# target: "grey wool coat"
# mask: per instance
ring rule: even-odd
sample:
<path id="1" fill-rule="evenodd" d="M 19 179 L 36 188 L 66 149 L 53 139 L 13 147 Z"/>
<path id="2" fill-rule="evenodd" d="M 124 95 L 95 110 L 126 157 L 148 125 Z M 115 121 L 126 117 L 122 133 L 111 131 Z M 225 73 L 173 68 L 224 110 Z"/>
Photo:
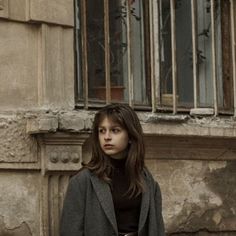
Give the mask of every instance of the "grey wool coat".
<path id="1" fill-rule="evenodd" d="M 90 172 L 88 169 L 84 169 L 76 175 L 72 177 L 69 183 L 64 202 L 60 225 L 60 236 L 118 236 L 118 232 L 115 215 L 111 191 L 109 185 Z M 162 214 L 161 192 L 158 184 L 154 180 L 149 172 L 146 169 L 143 174 L 147 187 L 144 193 L 142 194 L 141 208 L 138 229 L 138 236 L 165 236 Z"/>

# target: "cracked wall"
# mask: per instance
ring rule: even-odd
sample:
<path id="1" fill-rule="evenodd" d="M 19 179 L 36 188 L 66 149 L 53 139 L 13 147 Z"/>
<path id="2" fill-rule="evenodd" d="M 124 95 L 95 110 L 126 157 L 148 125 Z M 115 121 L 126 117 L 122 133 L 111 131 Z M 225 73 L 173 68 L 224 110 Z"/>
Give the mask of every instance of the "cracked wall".
<path id="1" fill-rule="evenodd" d="M 26 118 L 24 113 L 20 114 L 6 115 L 0 115 L 0 138 L 1 142 L 0 155 L 0 162 L 37 162 L 37 144 L 36 140 L 32 137 L 26 134 Z"/>
<path id="2" fill-rule="evenodd" d="M 0 198 L 0 236 L 11 235 L 25 235 L 35 235 L 33 236 L 39 235 L 40 203 L 39 199 L 40 193 L 39 188 L 40 184 L 38 176 L 30 172 L 22 173 L 4 171 L 0 171 L 0 187 L 1 191 Z"/>
<path id="3" fill-rule="evenodd" d="M 159 182 L 163 191 L 163 206 L 166 226 L 170 235 L 227 235 L 236 235 L 236 192 L 234 187 L 236 183 L 236 162 L 234 161 L 179 161 L 163 161 L 148 160 L 147 163 L 155 177 Z"/>

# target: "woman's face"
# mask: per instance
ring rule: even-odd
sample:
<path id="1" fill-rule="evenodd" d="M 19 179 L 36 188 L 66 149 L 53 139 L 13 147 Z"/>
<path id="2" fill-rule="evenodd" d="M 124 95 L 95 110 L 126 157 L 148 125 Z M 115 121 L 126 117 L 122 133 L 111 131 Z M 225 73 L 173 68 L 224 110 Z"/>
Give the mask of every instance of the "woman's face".
<path id="1" fill-rule="evenodd" d="M 122 127 L 117 123 L 106 117 L 100 122 L 98 129 L 98 133 L 100 146 L 104 153 L 111 157 L 115 159 L 122 159 L 126 157 L 126 150 L 128 145 L 129 139 L 128 135 L 127 130 Z"/>

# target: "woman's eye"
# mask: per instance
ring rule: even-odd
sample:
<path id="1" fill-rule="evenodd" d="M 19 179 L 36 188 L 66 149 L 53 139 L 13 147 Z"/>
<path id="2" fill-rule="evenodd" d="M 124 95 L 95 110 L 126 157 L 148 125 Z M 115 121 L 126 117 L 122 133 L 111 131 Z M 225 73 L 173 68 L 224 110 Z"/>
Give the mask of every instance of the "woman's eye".
<path id="1" fill-rule="evenodd" d="M 112 129 L 113 134 L 114 133 L 117 133 L 121 131 L 118 129 Z"/>
<path id="2" fill-rule="evenodd" d="M 100 133 L 104 133 L 106 131 L 103 129 L 99 129 L 98 132 Z"/>

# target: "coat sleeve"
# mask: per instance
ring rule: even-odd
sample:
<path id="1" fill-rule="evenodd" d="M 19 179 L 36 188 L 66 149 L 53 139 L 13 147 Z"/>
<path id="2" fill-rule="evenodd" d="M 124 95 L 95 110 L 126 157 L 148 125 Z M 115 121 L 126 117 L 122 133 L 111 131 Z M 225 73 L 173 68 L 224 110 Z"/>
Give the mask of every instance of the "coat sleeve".
<path id="1" fill-rule="evenodd" d="M 159 233 L 158 236 L 165 236 L 165 230 L 163 218 L 162 213 L 162 197 L 160 188 L 158 183 L 156 181 L 155 184 L 155 194 L 156 210 L 156 214 L 158 230 Z"/>
<path id="2" fill-rule="evenodd" d="M 84 185 L 79 180 L 79 176 L 74 176 L 70 181 L 67 190 L 66 195 L 64 201 L 63 208 L 61 216 L 60 225 L 60 236 L 83 236 L 84 234 L 84 211 L 85 201 L 84 192 L 81 185 Z"/>

